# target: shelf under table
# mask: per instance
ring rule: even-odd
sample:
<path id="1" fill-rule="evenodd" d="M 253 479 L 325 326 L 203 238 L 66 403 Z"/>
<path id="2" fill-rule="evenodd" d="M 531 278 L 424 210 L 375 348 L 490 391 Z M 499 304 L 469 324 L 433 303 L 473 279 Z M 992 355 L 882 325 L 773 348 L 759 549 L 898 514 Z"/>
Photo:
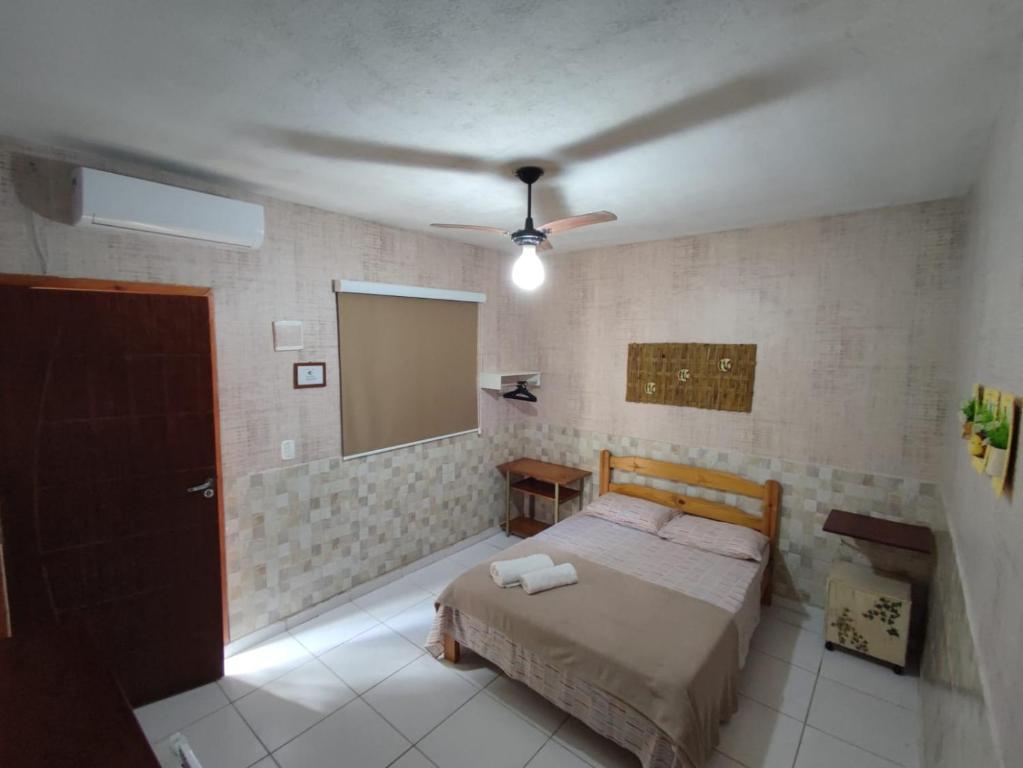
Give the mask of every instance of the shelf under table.
<path id="1" fill-rule="evenodd" d="M 532 518 L 524 517 L 515 517 L 510 522 L 510 533 L 521 538 L 528 538 L 537 534 L 550 527 L 550 524 Z"/>
<path id="2" fill-rule="evenodd" d="M 554 500 L 555 496 L 555 484 L 530 477 L 512 483 L 511 488 L 528 495 Z M 565 486 L 561 486 L 558 495 L 559 503 L 564 503 L 577 498 L 580 494 L 580 490 Z"/>

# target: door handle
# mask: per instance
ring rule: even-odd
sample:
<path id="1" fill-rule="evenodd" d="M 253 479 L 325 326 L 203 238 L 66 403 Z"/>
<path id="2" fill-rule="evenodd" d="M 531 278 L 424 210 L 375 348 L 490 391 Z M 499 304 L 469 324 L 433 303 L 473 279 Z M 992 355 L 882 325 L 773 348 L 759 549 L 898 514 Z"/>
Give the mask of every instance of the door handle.
<path id="1" fill-rule="evenodd" d="M 198 485 L 190 487 L 186 489 L 186 493 L 202 493 L 205 498 L 213 498 L 215 494 L 215 478 L 207 478 L 204 482 Z"/>

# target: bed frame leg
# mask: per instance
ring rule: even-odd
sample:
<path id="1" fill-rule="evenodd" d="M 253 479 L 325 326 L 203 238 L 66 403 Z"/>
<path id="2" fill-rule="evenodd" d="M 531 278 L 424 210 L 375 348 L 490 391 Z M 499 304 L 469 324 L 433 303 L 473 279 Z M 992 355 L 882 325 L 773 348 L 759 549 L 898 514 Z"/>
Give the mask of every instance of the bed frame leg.
<path id="1" fill-rule="evenodd" d="M 458 663 L 460 659 L 460 645 L 450 634 L 443 634 L 443 654 L 446 661 L 453 663 Z"/>
<path id="2" fill-rule="evenodd" d="M 764 573 L 762 581 L 761 598 L 761 605 L 768 606 L 772 605 L 773 590 L 772 569 L 773 563 L 769 563 Z"/>

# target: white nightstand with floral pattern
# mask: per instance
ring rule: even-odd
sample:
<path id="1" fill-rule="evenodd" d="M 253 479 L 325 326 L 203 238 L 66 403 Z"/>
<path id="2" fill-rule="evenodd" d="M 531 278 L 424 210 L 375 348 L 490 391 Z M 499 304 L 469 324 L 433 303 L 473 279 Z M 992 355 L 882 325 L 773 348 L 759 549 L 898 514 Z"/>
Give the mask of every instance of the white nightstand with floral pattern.
<path id="1" fill-rule="evenodd" d="M 878 574 L 868 568 L 850 563 L 842 562 L 834 565 L 828 575 L 826 598 L 826 647 L 831 651 L 837 645 L 889 663 L 897 674 L 901 674 L 905 666 L 909 635 L 911 604 L 911 585 L 907 582 Z"/>

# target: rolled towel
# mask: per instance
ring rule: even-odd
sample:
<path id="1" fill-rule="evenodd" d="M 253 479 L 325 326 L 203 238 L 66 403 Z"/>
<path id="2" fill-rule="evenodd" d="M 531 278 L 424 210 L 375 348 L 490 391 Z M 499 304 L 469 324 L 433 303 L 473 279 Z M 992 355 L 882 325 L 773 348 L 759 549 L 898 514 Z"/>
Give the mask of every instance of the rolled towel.
<path id="1" fill-rule="evenodd" d="M 570 563 L 564 563 L 559 565 L 526 573 L 521 578 L 521 584 L 524 591 L 528 594 L 532 594 L 560 587 L 577 583 L 578 579 L 574 566 Z"/>
<path id="2" fill-rule="evenodd" d="M 528 572 L 552 567 L 554 564 L 551 558 L 545 554 L 535 554 L 529 556 L 510 560 L 493 562 L 490 566 L 490 572 L 495 583 L 502 587 L 514 587 L 519 585 L 521 577 Z"/>

